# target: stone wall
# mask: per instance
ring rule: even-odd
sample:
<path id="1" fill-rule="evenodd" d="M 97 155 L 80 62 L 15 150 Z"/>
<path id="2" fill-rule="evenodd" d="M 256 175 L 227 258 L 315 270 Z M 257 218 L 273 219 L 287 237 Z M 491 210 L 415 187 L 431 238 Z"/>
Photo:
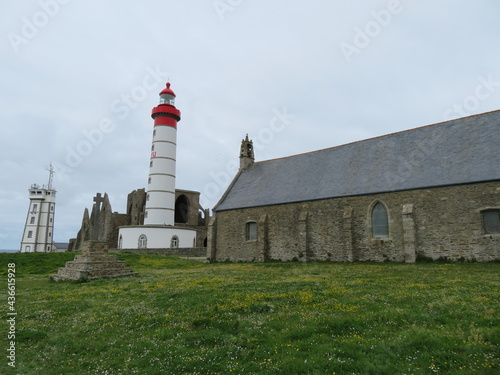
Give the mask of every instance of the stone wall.
<path id="1" fill-rule="evenodd" d="M 215 236 L 209 242 L 208 254 L 214 261 L 262 261 L 266 259 L 277 259 L 281 260 L 380 261 L 414 262 L 417 257 L 460 259 L 483 261 L 500 260 L 500 234 L 484 234 L 481 211 L 488 208 L 500 208 L 500 181 L 491 182 L 340 198 L 286 204 L 217 212 L 210 231 Z M 378 201 L 387 208 L 389 225 L 389 237 L 373 238 L 371 226 L 371 210 Z M 246 241 L 246 223 L 252 221 L 258 223 L 258 240 Z"/>
<path id="2" fill-rule="evenodd" d="M 144 209 L 146 202 L 146 193 L 144 188 L 135 190 L 128 194 L 127 201 L 127 213 L 130 217 L 130 222 L 121 225 L 144 225 Z"/>
<path id="3" fill-rule="evenodd" d="M 143 249 L 110 249 L 109 252 L 120 253 L 148 254 L 165 255 L 195 256 L 202 257 L 207 256 L 207 250 L 206 246 L 201 248 L 188 248 L 166 249 L 147 249 L 149 248 Z"/>
<path id="4" fill-rule="evenodd" d="M 207 231 L 210 218 L 210 213 L 208 209 L 203 209 L 199 202 L 200 197 L 200 193 L 195 191 L 176 189 L 175 194 L 175 208 L 176 212 L 175 219 L 175 225 L 180 227 L 184 225 L 197 230 L 197 240 L 196 247 L 202 247 L 206 246 Z"/>
<path id="5" fill-rule="evenodd" d="M 76 238 L 70 240 L 68 251 L 82 251 L 82 247 L 86 241 L 91 241 L 106 242 L 109 248 L 115 248 L 118 244 L 119 228 L 123 226 L 134 226 L 143 225 L 144 221 L 144 209 L 147 197 L 146 189 L 137 189 L 128 194 L 127 203 L 127 213 L 123 213 L 113 212 L 107 193 L 102 196 L 99 192 L 94 199 L 94 203 L 90 215 L 88 209 L 85 208 L 81 226 Z M 176 223 L 176 226 L 185 227 L 189 229 L 196 230 L 196 247 L 202 247 L 206 246 L 208 223 L 210 219 L 210 211 L 205 209 L 199 204 L 200 192 L 185 190 L 176 190 L 176 200 L 180 197 L 185 197 L 185 204 L 176 205 L 176 209 L 186 210 L 186 223 Z"/>

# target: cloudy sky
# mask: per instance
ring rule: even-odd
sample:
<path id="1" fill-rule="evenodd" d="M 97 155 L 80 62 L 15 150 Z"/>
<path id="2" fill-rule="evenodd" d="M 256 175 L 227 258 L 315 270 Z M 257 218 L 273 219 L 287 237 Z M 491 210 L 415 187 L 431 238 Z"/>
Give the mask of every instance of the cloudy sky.
<path id="1" fill-rule="evenodd" d="M 66 241 L 77 234 L 85 207 L 91 207 L 95 192 L 108 192 L 114 211 L 124 212 L 128 193 L 147 184 L 152 124 L 150 114 L 166 81 L 170 80 L 183 116 L 178 128 L 177 169 L 177 188 L 202 191 L 202 205 L 212 208 L 234 174 L 241 140 L 247 132 L 254 141 L 258 161 L 325 148 L 500 108 L 500 50 L 498 46 L 500 2 L 492 0 L 312 0 L 307 2 L 295 0 L 149 0 L 141 1 L 24 0 L 4 2 L 0 7 L 0 113 L 1 133 L 0 249 L 18 249 L 29 203 L 27 190 L 32 183 L 47 184 L 47 167 L 52 161 L 57 172 L 53 183 L 58 192 L 55 225 L 55 241 Z"/>

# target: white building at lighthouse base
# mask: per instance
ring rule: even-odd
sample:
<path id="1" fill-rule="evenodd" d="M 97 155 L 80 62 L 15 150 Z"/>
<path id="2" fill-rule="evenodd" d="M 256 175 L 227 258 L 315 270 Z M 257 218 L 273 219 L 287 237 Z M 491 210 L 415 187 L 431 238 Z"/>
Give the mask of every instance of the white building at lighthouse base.
<path id="1" fill-rule="evenodd" d="M 159 226 L 144 225 L 140 226 L 128 226 L 119 228 L 118 249 L 159 249 L 192 248 L 196 247 L 196 230 L 175 226 Z"/>

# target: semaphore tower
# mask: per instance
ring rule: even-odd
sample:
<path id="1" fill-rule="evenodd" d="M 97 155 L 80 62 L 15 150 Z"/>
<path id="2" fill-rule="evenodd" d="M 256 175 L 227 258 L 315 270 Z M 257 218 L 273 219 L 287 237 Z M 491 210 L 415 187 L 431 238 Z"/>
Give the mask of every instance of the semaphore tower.
<path id="1" fill-rule="evenodd" d="M 40 186 L 36 184 L 32 184 L 29 190 L 29 195 L 30 203 L 21 244 L 20 252 L 49 252 L 55 249 L 53 242 L 53 236 L 55 209 L 56 190 L 52 186 L 54 171 L 52 163 L 48 169 L 49 173 L 49 178 L 48 185 Z"/>

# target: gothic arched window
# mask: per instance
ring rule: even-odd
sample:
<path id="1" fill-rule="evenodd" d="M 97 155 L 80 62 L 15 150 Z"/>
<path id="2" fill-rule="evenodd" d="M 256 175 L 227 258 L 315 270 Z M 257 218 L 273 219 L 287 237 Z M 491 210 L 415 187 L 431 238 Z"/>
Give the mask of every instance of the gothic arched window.
<path id="1" fill-rule="evenodd" d="M 175 204 L 175 217 L 174 221 L 177 223 L 184 223 L 184 224 L 188 223 L 189 215 L 189 202 L 187 198 L 184 194 L 182 194 L 176 199 Z"/>
<path id="2" fill-rule="evenodd" d="M 372 210 L 371 216 L 372 232 L 373 237 L 388 237 L 389 233 L 388 219 L 388 215 L 387 211 L 385 207 L 382 203 L 378 202 L 375 205 Z"/>

